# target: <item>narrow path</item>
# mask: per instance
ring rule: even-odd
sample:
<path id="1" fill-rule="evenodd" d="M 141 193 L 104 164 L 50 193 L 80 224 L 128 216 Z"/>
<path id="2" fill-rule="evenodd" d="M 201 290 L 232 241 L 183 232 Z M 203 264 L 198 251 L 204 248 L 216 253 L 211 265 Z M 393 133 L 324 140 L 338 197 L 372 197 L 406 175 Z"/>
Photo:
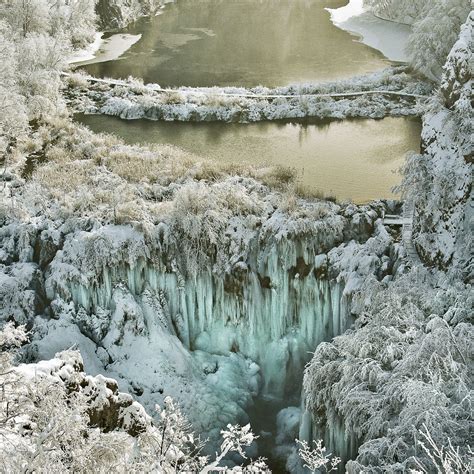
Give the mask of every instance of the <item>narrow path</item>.
<path id="1" fill-rule="evenodd" d="M 415 208 L 413 199 L 410 199 L 404 202 L 403 209 L 403 218 L 404 222 L 402 228 L 402 241 L 404 246 L 406 250 L 408 260 L 412 266 L 422 265 L 421 260 L 416 250 L 415 246 L 413 242 L 413 228 L 414 206 Z"/>
<path id="2" fill-rule="evenodd" d="M 414 206 L 414 201 L 411 199 L 404 202 L 403 206 L 402 215 L 390 215 L 386 214 L 383 219 L 384 225 L 393 226 L 401 226 L 402 238 L 402 242 L 407 254 L 407 259 L 410 265 L 413 266 L 422 265 L 422 262 L 416 250 L 413 240 L 413 228 Z"/>
<path id="3" fill-rule="evenodd" d="M 427 95 L 413 94 L 395 91 L 381 90 L 358 91 L 352 92 L 315 94 L 252 94 L 248 93 L 246 94 L 219 92 L 214 91 L 212 88 L 196 88 L 184 89 L 162 88 L 149 84 L 144 87 L 156 93 L 170 93 L 191 94 L 201 94 L 225 96 L 226 97 L 262 99 L 295 98 L 304 97 L 321 97 L 338 98 L 371 95 L 389 95 L 399 97 L 407 97 L 418 99 L 426 99 Z M 84 79 L 90 82 L 101 83 L 116 86 L 120 86 L 131 87 L 130 83 L 121 80 L 96 78 L 91 76 L 83 76 Z M 61 75 L 68 78 L 72 75 L 63 71 Z"/>

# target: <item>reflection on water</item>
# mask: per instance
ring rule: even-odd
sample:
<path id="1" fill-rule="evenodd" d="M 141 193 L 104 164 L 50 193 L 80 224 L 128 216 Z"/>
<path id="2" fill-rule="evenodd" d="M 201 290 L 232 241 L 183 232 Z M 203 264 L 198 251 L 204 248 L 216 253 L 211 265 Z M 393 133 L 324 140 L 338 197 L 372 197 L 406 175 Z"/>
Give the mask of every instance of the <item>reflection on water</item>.
<path id="1" fill-rule="evenodd" d="M 88 65 L 88 72 L 98 76 L 125 77 L 131 75 L 166 86 L 259 85 L 274 86 L 297 82 L 330 80 L 381 69 L 387 65 L 381 54 L 356 41 L 350 34 L 334 27 L 325 8 L 337 8 L 347 4 L 346 0 L 180 0 L 175 4 L 168 4 L 161 16 L 141 20 L 123 31 L 129 34 L 142 34 L 142 39 L 118 60 Z M 173 144 L 199 155 L 227 162 L 242 162 L 291 166 L 298 170 L 301 182 L 312 189 L 335 195 L 340 199 L 352 199 L 357 202 L 392 196 L 390 189 L 399 182 L 399 177 L 391 171 L 401 166 L 405 152 L 419 149 L 420 125 L 416 120 L 387 118 L 381 121 L 364 120 L 306 124 L 284 123 L 234 124 L 216 123 L 166 123 L 122 121 L 111 117 L 83 116 L 79 119 L 95 130 L 116 133 L 129 142 L 152 142 Z"/>
<path id="2" fill-rule="evenodd" d="M 394 198 L 391 188 L 400 182 L 400 176 L 392 172 L 401 167 L 407 151 L 419 151 L 421 124 L 417 119 L 395 118 L 386 118 L 382 120 L 349 120 L 327 123 L 267 123 L 245 124 L 210 123 L 175 123 L 140 121 L 123 121 L 114 117 L 81 115 L 76 118 L 96 131 L 115 133 L 129 143 L 162 143 L 175 145 L 195 154 L 215 160 L 233 163 L 251 163 L 290 166 L 297 169 L 302 183 L 315 190 L 334 195 L 340 200 L 351 199 L 355 202 L 360 203 L 379 198 Z"/>
<path id="3" fill-rule="evenodd" d="M 130 75 L 143 78 L 145 82 L 156 82 L 163 86 L 203 86 L 226 85 L 254 86 L 262 84 L 266 86 L 278 86 L 299 82 L 310 82 L 330 80 L 357 75 L 384 68 L 388 63 L 380 53 L 356 41 L 355 37 L 333 26 L 324 7 L 337 8 L 346 4 L 346 0 L 180 0 L 175 4 L 168 4 L 163 14 L 156 17 L 143 19 L 123 31 L 130 34 L 142 34 L 142 39 L 118 60 L 90 65 L 85 68 L 93 75 L 125 78 Z"/>

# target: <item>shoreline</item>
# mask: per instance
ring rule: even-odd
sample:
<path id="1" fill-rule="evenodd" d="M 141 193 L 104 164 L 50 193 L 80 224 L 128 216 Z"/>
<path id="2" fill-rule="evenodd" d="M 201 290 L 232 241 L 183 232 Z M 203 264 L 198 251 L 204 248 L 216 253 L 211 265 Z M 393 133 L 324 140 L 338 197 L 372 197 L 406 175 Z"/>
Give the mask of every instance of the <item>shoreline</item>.
<path id="1" fill-rule="evenodd" d="M 103 36 L 109 32 L 103 31 L 101 32 L 96 32 L 95 40 L 85 48 L 76 52 L 72 57 L 68 58 L 67 63 L 72 67 L 109 61 L 118 59 L 136 43 L 141 39 L 142 35 L 135 35 L 124 33 L 120 33 L 112 34 L 104 39 Z M 167 3 L 173 3 L 173 0 L 164 2 L 164 3 L 155 14 L 155 16 L 161 15 Z"/>
<path id="2" fill-rule="evenodd" d="M 363 0 L 350 0 L 346 6 L 335 9 L 326 8 L 330 15 L 331 22 L 338 28 L 348 32 L 359 37 L 359 41 L 374 49 L 380 51 L 387 59 L 391 61 L 404 63 L 409 62 L 409 57 L 405 51 L 406 45 L 412 28 L 408 25 L 381 18 L 365 10 L 363 6 Z"/>
<path id="3" fill-rule="evenodd" d="M 119 58 L 141 39 L 142 35 L 135 35 L 124 33 L 113 34 L 105 39 L 103 38 L 104 32 L 100 32 L 96 34 L 96 40 L 87 48 L 77 52 L 74 57 L 68 59 L 68 64 L 74 67 L 97 63 L 115 60 Z"/>
<path id="4" fill-rule="evenodd" d="M 96 32 L 94 41 L 85 48 L 74 52 L 74 54 L 66 59 L 68 65 L 74 64 L 81 63 L 95 58 L 97 53 L 102 45 L 104 40 L 102 38 L 105 32 Z"/>

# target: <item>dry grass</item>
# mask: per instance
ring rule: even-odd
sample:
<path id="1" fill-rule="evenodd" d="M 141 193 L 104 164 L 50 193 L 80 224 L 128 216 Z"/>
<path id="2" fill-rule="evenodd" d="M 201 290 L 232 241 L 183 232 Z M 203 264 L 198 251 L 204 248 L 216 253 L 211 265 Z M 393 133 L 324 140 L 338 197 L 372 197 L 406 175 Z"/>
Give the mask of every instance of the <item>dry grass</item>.
<path id="1" fill-rule="evenodd" d="M 295 194 L 304 199 L 309 200 L 323 200 L 332 202 L 336 203 L 337 199 L 334 195 L 326 194 L 319 189 L 315 189 L 301 183 L 296 183 L 294 190 Z"/>
<path id="2" fill-rule="evenodd" d="M 39 165 L 32 175 L 30 188 L 43 189 L 45 197 L 55 203 L 51 214 L 61 209 L 70 215 L 94 216 L 109 222 L 155 222 L 160 219 L 167 219 L 179 216 L 187 232 L 183 234 L 213 236 L 213 232 L 223 226 L 217 215 L 228 219 L 234 215 L 260 215 L 265 204 L 263 197 L 269 192 L 258 186 L 250 186 L 240 179 L 228 180 L 229 177 L 250 178 L 282 193 L 278 200 L 282 209 L 288 213 L 300 215 L 305 207 L 301 198 L 308 200 L 328 200 L 328 196 L 297 183 L 297 169 L 282 166 L 270 167 L 249 166 L 248 164 L 228 163 L 202 159 L 173 146 L 158 145 L 140 146 L 126 145 L 113 135 L 95 134 L 86 128 L 72 123 L 68 120 L 59 119 L 44 127 L 40 133 L 48 162 Z M 307 209 L 315 209 L 315 217 L 322 215 L 315 205 Z"/>
<path id="3" fill-rule="evenodd" d="M 296 181 L 298 174 L 295 168 L 281 166 L 280 165 L 273 167 L 269 168 L 267 172 L 260 177 L 263 183 L 272 188 L 279 190 L 285 190 Z"/>
<path id="4" fill-rule="evenodd" d="M 184 95 L 177 91 L 167 91 L 161 94 L 160 95 L 160 99 L 162 103 L 167 104 L 180 104 L 184 102 Z"/>
<path id="5" fill-rule="evenodd" d="M 74 88 L 85 89 L 89 87 L 89 83 L 86 78 L 86 74 L 81 70 L 78 70 L 73 73 L 70 74 L 66 79 L 66 83 L 67 83 L 69 87 Z"/>
<path id="6" fill-rule="evenodd" d="M 34 181 L 49 189 L 54 194 L 58 194 L 62 195 L 74 191 L 80 186 L 89 182 L 91 177 L 95 171 L 94 163 L 89 161 L 74 161 L 76 162 L 66 161 L 68 162 L 50 163 L 45 166 L 40 166 L 34 173 Z"/>

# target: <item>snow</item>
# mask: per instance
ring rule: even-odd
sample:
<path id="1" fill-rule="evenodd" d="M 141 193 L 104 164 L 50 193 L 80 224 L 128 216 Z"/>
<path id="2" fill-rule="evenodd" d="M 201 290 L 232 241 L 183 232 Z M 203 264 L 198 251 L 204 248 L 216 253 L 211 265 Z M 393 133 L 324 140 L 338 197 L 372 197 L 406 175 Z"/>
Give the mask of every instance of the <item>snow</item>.
<path id="1" fill-rule="evenodd" d="M 117 116 L 123 119 L 138 119 L 143 118 L 151 120 L 251 122 L 305 117 L 332 118 L 359 117 L 382 118 L 388 115 L 397 116 L 417 115 L 421 113 L 420 103 L 431 90 L 432 86 L 417 79 L 408 74 L 405 67 L 388 69 L 364 76 L 322 84 L 295 84 L 274 89 L 259 87 L 250 89 L 230 87 L 226 88 L 182 88 L 170 90 L 161 89 L 157 84 L 142 85 L 138 80 L 123 81 L 91 78 L 89 86 L 77 88 L 74 83 L 74 75 L 68 77 L 71 85 L 68 92 L 69 105 L 77 112 L 98 113 Z M 81 77 L 82 85 L 87 77 Z"/>
<path id="2" fill-rule="evenodd" d="M 331 19 L 334 25 L 344 30 L 359 36 L 361 41 L 365 44 L 380 51 L 386 58 L 392 61 L 403 62 L 409 62 L 409 57 L 405 51 L 408 39 L 411 32 L 411 27 L 407 25 L 381 19 L 364 9 L 363 0 L 350 0 L 347 6 L 336 9 L 327 9 L 331 15 Z"/>
<path id="3" fill-rule="evenodd" d="M 100 49 L 103 42 L 102 38 L 103 34 L 102 32 L 97 32 L 95 35 L 94 41 L 87 46 L 87 47 L 82 50 L 75 51 L 71 57 L 67 58 L 67 64 L 84 63 L 82 62 L 93 60 Z"/>
<path id="4" fill-rule="evenodd" d="M 39 271 L 38 293 L 46 293 L 49 301 L 47 311 L 33 321 L 33 342 L 27 347 L 31 359 L 50 359 L 59 351 L 73 347 L 81 350 L 87 372 L 116 378 L 121 390 L 133 394 L 149 411 L 168 394 L 178 401 L 197 429 L 217 442 L 220 429 L 228 423 L 248 423 L 247 412 L 255 396 L 265 395 L 280 400 L 289 394 L 297 396 L 304 366 L 317 345 L 344 331 L 353 322 L 349 312 L 350 292 L 345 276 L 354 271 L 360 279 L 366 271 L 379 273 L 383 261 L 371 261 L 366 266 L 362 250 L 360 269 L 346 268 L 331 251 L 346 239 L 357 238 L 359 242 L 348 243 L 351 252 L 368 242 L 375 222 L 381 213 L 380 205 L 369 206 L 339 205 L 328 202 L 296 200 L 292 211 L 284 210 L 281 196 L 252 179 L 232 177 L 212 184 L 190 182 L 183 185 L 173 184 L 174 193 L 169 204 L 174 212 L 152 225 L 103 225 L 89 216 L 82 221 L 74 216 L 63 223 L 39 220 L 35 225 L 3 226 L 0 242 L 7 278 L 20 273 L 28 275 L 17 261 L 20 254 L 25 260 L 32 259 L 34 248 L 51 246 L 47 265 Z M 7 303 L 0 313 L 3 319 L 13 314 L 20 320 L 29 319 L 18 308 L 28 295 L 30 278 L 16 292 L 18 298 Z M 197 246 L 193 233 L 197 228 L 200 240 L 197 255 L 186 255 Z"/>
<path id="5" fill-rule="evenodd" d="M 307 372 L 302 408 L 288 407 L 277 415 L 278 439 L 286 453 L 298 427 L 302 439 L 324 438 L 326 445 L 348 459 L 363 440 L 358 464 L 378 463 L 388 450 L 402 459 L 412 455 L 412 423 L 427 412 L 437 434 L 447 426 L 463 426 L 468 408 L 465 403 L 465 359 L 471 352 L 472 289 L 458 281 L 453 286 L 444 275 L 424 286 L 427 270 L 421 267 L 404 276 L 403 249 L 379 220 L 381 205 L 359 206 L 307 201 L 276 192 L 247 176 L 197 178 L 194 162 L 184 173 L 169 174 L 170 163 L 158 151 L 127 147 L 111 139 L 107 148 L 101 138 L 79 134 L 69 122 L 61 122 L 61 133 L 54 136 L 50 162 L 40 168 L 51 180 L 17 181 L 10 211 L 5 211 L 0 230 L 0 320 L 31 324 L 31 343 L 24 348 L 25 357 L 40 361 L 35 368 L 19 368 L 27 373 L 67 377 L 75 364 L 72 351 L 55 358 L 56 352 L 73 347 L 81 349 L 85 368 L 95 376 L 88 389 L 103 403 L 116 385 L 134 395 L 150 410 L 170 394 L 184 407 L 198 431 L 216 441 L 221 428 L 231 422 L 248 423 L 247 411 L 255 395 L 281 399 L 298 391 L 303 369 L 315 348 L 316 354 Z M 180 90 L 166 100 L 154 102 L 160 86 L 114 84 L 115 88 L 103 84 L 85 99 L 98 100 L 90 106 L 130 118 L 143 117 L 185 120 L 214 118 L 251 120 L 312 115 L 342 117 L 363 113 L 374 118 L 386 113 L 419 113 L 416 104 L 394 104 L 380 97 L 345 100 L 326 98 L 301 103 L 303 95 L 350 90 L 355 94 L 376 87 L 406 94 L 431 91 L 424 84 L 411 80 L 404 69 L 391 69 L 373 76 L 324 85 L 289 86 L 276 91 L 288 96 L 275 99 L 267 88 Z M 438 100 L 425 118 L 423 136 L 428 163 L 421 188 L 413 190 L 425 215 L 418 213 L 418 244 L 426 256 L 463 267 L 462 252 L 468 253 L 467 233 L 472 175 L 466 120 L 472 83 L 467 77 L 472 31 L 467 24 L 451 55 Z M 117 203 L 107 201 L 111 188 L 132 193 L 131 205 L 141 213 L 116 220 Z M 113 166 L 123 158 L 147 171 L 158 162 L 159 174 L 127 179 L 127 169 L 115 172 Z M 339 17 L 342 25 L 365 16 L 352 10 Z M 141 408 L 133 403 L 124 414 L 125 427 Z M 230 96 L 221 107 L 211 103 L 222 92 Z M 67 170 L 66 180 L 58 171 L 59 153 Z M 131 396 L 122 393 L 117 398 L 128 405 Z M 75 186 L 76 170 L 86 175 Z M 258 100 L 235 94 L 262 94 Z M 456 431 L 453 438 L 463 440 L 463 433 Z M 109 222 L 134 222 L 128 225 L 113 225 Z"/>
<path id="6" fill-rule="evenodd" d="M 68 59 L 68 63 L 72 65 L 77 66 L 102 62 L 111 61 L 119 58 L 135 44 L 141 39 L 141 34 L 136 35 L 121 33 L 112 35 L 104 39 L 103 37 L 104 33 L 97 33 L 96 36 L 95 41 L 84 50 L 78 52 L 72 57 Z"/>

